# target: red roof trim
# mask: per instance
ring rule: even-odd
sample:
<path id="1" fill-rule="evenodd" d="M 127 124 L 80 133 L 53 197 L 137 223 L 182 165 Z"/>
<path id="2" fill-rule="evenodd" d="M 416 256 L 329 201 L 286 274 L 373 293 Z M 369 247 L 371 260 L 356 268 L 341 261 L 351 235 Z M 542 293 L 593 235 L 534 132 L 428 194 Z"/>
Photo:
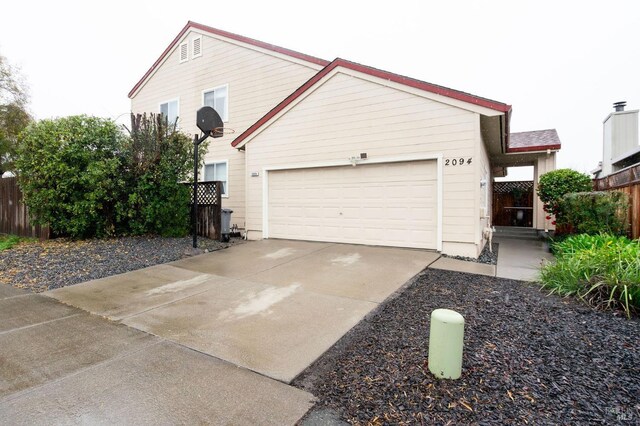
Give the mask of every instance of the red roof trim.
<path id="1" fill-rule="evenodd" d="M 507 153 L 511 153 L 532 152 L 544 152 L 548 150 L 561 150 L 561 144 L 555 144 L 553 145 L 545 145 L 533 146 L 521 147 L 507 148 Z"/>
<path id="2" fill-rule="evenodd" d="M 249 38 L 214 28 L 191 21 L 189 21 L 180 32 L 173 40 L 151 67 L 129 92 L 128 96 L 130 99 L 133 95 L 160 64 L 168 54 L 190 28 L 195 28 L 213 34 L 269 50 L 319 65 L 324 66 L 329 65 L 328 61 L 288 49 Z"/>
<path id="3" fill-rule="evenodd" d="M 418 80 L 381 70 L 351 62 L 343 59 L 337 58 L 320 71 L 309 80 L 270 111 L 264 116 L 236 138 L 231 145 L 235 147 L 266 123 L 330 72 L 337 67 L 342 67 L 401 84 L 440 95 L 505 113 L 508 116 L 512 106 L 452 89 Z"/>
<path id="4" fill-rule="evenodd" d="M 499 102 L 477 96 L 464 92 L 433 84 L 408 77 L 377 69 L 341 59 L 337 59 L 333 62 L 338 62 L 337 66 L 342 66 L 349 69 L 377 77 L 436 94 L 466 102 L 502 112 L 507 112 L 511 110 L 511 105 L 504 104 Z"/>

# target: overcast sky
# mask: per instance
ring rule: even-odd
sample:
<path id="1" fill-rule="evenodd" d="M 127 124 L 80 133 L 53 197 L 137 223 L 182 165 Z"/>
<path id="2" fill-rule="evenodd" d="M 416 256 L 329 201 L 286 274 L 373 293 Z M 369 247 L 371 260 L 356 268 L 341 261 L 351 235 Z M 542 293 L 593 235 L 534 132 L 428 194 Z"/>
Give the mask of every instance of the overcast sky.
<path id="1" fill-rule="evenodd" d="M 0 19 L 0 54 L 20 68 L 31 90 L 31 111 L 36 118 L 85 114 L 117 118 L 131 109 L 127 94 L 189 20 L 330 60 L 339 57 L 513 105 L 512 132 L 556 128 L 563 143 L 557 165 L 587 172 L 595 167 L 602 154 L 602 122 L 616 101 L 627 100 L 628 109 L 640 109 L 640 1 L 514 0 L 366 1 L 332 0 L 312 1 L 168 1 L 13 1 L 3 3 Z"/>

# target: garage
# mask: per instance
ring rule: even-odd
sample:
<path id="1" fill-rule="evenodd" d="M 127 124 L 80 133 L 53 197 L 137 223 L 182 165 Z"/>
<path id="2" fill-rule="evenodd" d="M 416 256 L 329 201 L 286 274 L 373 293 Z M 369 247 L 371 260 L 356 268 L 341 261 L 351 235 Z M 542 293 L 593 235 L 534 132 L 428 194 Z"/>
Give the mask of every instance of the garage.
<path id="1" fill-rule="evenodd" d="M 269 238 L 276 238 L 416 248 L 437 249 L 438 232 L 437 161 L 426 160 L 347 166 L 302 168 L 269 171 L 266 181 L 264 227 Z"/>

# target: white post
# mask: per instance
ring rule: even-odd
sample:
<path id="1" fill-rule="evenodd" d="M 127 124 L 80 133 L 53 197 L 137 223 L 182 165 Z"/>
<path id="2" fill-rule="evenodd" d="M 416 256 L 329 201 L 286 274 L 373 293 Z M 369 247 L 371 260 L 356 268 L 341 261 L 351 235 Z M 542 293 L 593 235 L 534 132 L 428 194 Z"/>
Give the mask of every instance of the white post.
<path id="1" fill-rule="evenodd" d="M 431 319 L 428 358 L 428 362 L 429 370 L 438 378 L 453 379 L 457 379 L 461 376 L 463 348 L 464 328 L 464 319 L 462 315 L 452 310 L 446 309 L 437 309 L 432 312 Z"/>

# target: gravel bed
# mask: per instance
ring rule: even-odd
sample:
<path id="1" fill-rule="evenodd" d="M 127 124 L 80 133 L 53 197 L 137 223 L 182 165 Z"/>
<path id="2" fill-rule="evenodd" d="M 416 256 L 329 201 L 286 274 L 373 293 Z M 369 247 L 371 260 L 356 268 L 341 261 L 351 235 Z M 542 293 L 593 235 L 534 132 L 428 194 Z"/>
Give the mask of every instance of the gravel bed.
<path id="1" fill-rule="evenodd" d="M 486 243 L 481 253 L 477 259 L 473 258 L 466 257 L 460 256 L 453 256 L 442 254 L 442 258 L 443 257 L 461 260 L 478 263 L 488 264 L 493 265 L 497 265 L 499 245 L 498 243 L 492 243 L 491 245 L 492 251 L 489 250 L 489 245 Z"/>
<path id="2" fill-rule="evenodd" d="M 213 251 L 245 242 L 235 238 L 226 243 L 198 237 L 198 249 L 192 248 L 192 237 L 178 238 L 144 237 L 125 237 L 111 239 L 72 240 L 58 239 L 41 242 L 20 244 L 9 250 L 0 251 L 0 283 L 8 284 L 21 288 L 26 288 L 36 292 L 62 287 L 173 261 L 209 251 Z"/>
<path id="3" fill-rule="evenodd" d="M 640 424 L 640 319 L 627 320 L 621 313 L 596 312 L 573 300 L 545 295 L 533 284 L 491 277 L 427 269 L 403 291 L 373 312 L 296 379 L 293 384 L 316 395 L 320 401 L 306 419 L 312 422 L 314 412 L 336 411 L 345 420 L 354 424 L 536 424 Z M 465 342 L 462 377 L 458 380 L 435 380 L 428 369 L 429 314 L 436 308 L 453 308 L 465 317 Z"/>

